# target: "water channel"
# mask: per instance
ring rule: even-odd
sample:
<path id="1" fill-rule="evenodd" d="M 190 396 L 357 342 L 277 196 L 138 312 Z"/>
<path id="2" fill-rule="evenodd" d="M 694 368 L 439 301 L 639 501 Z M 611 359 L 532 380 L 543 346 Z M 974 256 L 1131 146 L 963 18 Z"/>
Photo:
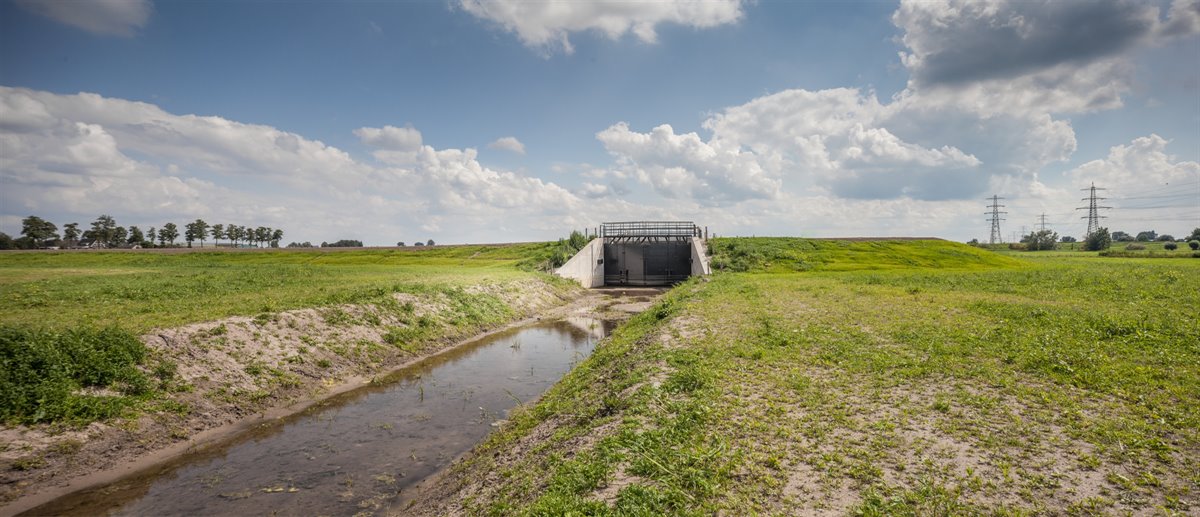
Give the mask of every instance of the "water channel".
<path id="1" fill-rule="evenodd" d="M 543 322 L 495 334 L 422 361 L 368 387 L 337 396 L 296 415 L 259 426 L 219 446 L 211 447 L 109 485 L 74 493 L 34 509 L 25 515 L 352 515 L 385 509 L 399 494 L 440 469 L 483 439 L 514 405 L 535 399 L 594 349 L 615 323 L 591 318 L 575 317 Z"/>

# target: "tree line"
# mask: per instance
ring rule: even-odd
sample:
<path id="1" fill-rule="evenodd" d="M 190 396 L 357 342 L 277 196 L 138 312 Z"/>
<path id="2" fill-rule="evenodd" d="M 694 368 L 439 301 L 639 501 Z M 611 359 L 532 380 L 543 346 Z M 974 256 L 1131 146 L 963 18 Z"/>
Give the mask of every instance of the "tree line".
<path id="1" fill-rule="evenodd" d="M 160 228 L 151 227 L 144 231 L 137 226 L 118 226 L 114 217 L 104 214 L 93 221 L 88 229 L 81 229 L 78 222 L 64 224 L 60 235 L 58 227 L 54 223 L 32 215 L 22 220 L 21 237 L 15 239 L 0 231 L 0 249 L 82 248 L 180 247 L 184 242 L 189 249 L 198 240 L 202 247 L 209 237 L 218 245 L 222 239 L 227 240 L 230 246 L 278 247 L 284 234 L 283 230 L 262 226 L 255 227 L 232 224 L 210 224 L 201 219 L 184 224 L 182 234 L 179 226 L 172 222 L 166 223 Z M 182 236 L 183 242 L 177 244 Z"/>
<path id="2" fill-rule="evenodd" d="M 1185 242 L 1193 250 L 1200 250 L 1200 228 L 1194 229 L 1190 235 L 1184 238 L 1178 239 L 1168 234 L 1159 235 L 1156 231 L 1150 230 L 1140 232 L 1134 235 L 1121 231 L 1110 232 L 1107 228 L 1103 227 L 1084 237 L 1081 248 L 1086 251 L 1099 251 L 1107 249 L 1115 242 L 1164 242 L 1164 249 L 1173 250 L 1178 248 L 1177 242 Z M 1059 237 L 1057 233 L 1047 229 L 1034 231 L 1023 236 L 1019 243 L 1008 244 L 1010 248 L 1032 251 L 1049 250 L 1057 249 L 1059 243 L 1072 243 L 1077 241 L 1073 237 L 1067 236 Z M 967 243 L 982 246 L 976 238 Z"/>

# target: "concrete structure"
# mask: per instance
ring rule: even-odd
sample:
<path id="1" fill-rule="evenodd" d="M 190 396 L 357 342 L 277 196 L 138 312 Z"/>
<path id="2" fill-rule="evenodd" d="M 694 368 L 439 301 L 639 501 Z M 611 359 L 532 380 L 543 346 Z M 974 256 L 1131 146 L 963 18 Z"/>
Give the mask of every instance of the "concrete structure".
<path id="1" fill-rule="evenodd" d="M 590 242 L 556 272 L 560 276 L 576 280 L 584 287 L 597 287 L 609 285 L 644 286 L 672 285 L 693 276 L 711 274 L 706 244 L 698 227 L 692 223 L 672 222 L 630 222 L 626 223 L 604 223 L 601 227 L 601 236 Z"/>
<path id="2" fill-rule="evenodd" d="M 603 239 L 595 238 L 586 245 L 574 256 L 554 272 L 559 276 L 576 280 L 583 286 L 589 288 L 600 287 L 604 285 L 604 248 Z"/>

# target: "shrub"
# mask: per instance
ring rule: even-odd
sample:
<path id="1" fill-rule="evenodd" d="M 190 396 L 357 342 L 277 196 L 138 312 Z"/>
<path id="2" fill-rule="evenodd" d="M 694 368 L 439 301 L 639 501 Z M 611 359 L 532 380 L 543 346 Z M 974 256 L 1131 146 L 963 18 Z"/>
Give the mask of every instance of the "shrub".
<path id="1" fill-rule="evenodd" d="M 1024 251 L 1030 248 L 1024 243 L 1009 243 L 1007 247 L 1011 250 Z"/>
<path id="2" fill-rule="evenodd" d="M 1200 250 L 1200 241 L 1196 240 L 1192 240 L 1188 242 L 1188 246 L 1193 250 Z"/>
<path id="3" fill-rule="evenodd" d="M 1164 249 L 1169 251 L 1173 251 L 1177 249 L 1178 245 L 1174 242 L 1166 242 L 1164 245 Z"/>
<path id="4" fill-rule="evenodd" d="M 1107 228 L 1100 228 L 1085 237 L 1083 249 L 1087 251 L 1099 251 L 1104 250 L 1110 247 L 1112 242 L 1112 238 Z"/>
<path id="5" fill-rule="evenodd" d="M 1132 243 L 1126 246 L 1125 249 L 1127 251 L 1139 251 L 1146 250 L 1146 246 L 1142 244 Z"/>
<path id="6" fill-rule="evenodd" d="M 115 327 L 102 329 L 82 328 L 56 332 L 3 325 L 0 329 L 0 373 L 0 420 L 9 423 L 67 422 L 80 424 L 115 416 L 131 401 L 122 395 L 140 395 L 150 390 L 148 378 L 136 367 L 146 358 L 146 348 L 133 334 Z M 113 390 L 121 395 L 90 394 L 83 391 L 88 388 Z"/>
<path id="7" fill-rule="evenodd" d="M 1049 250 L 1053 250 L 1057 248 L 1058 233 L 1048 230 L 1041 230 L 1030 234 L 1025 238 L 1026 248 L 1030 251 Z"/>

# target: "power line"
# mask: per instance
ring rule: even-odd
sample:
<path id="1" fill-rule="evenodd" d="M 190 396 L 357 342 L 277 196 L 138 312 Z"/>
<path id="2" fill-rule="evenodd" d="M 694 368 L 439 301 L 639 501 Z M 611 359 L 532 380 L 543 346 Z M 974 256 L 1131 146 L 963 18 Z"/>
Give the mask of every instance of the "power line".
<path id="1" fill-rule="evenodd" d="M 1004 220 L 999 216 L 1008 212 L 1002 212 L 998 209 L 1005 207 L 997 202 L 1003 198 L 993 195 L 991 199 L 992 204 L 987 207 L 991 209 L 989 219 L 991 226 L 989 243 L 992 244 L 1002 243 L 1002 236 L 1000 228 L 1000 221 Z"/>
<path id="2" fill-rule="evenodd" d="M 1099 227 L 1099 220 L 1106 217 L 1098 214 L 1099 209 L 1111 209 L 1111 207 L 1098 205 L 1098 201 L 1106 199 L 1097 197 L 1096 190 L 1107 190 L 1102 188 L 1097 189 L 1092 182 L 1090 188 L 1080 189 L 1086 191 L 1090 191 L 1089 197 L 1081 200 L 1090 202 L 1088 206 L 1077 208 L 1077 210 L 1088 209 L 1088 215 L 1080 219 L 1088 219 L 1087 235 L 1091 235 L 1097 231 Z"/>

